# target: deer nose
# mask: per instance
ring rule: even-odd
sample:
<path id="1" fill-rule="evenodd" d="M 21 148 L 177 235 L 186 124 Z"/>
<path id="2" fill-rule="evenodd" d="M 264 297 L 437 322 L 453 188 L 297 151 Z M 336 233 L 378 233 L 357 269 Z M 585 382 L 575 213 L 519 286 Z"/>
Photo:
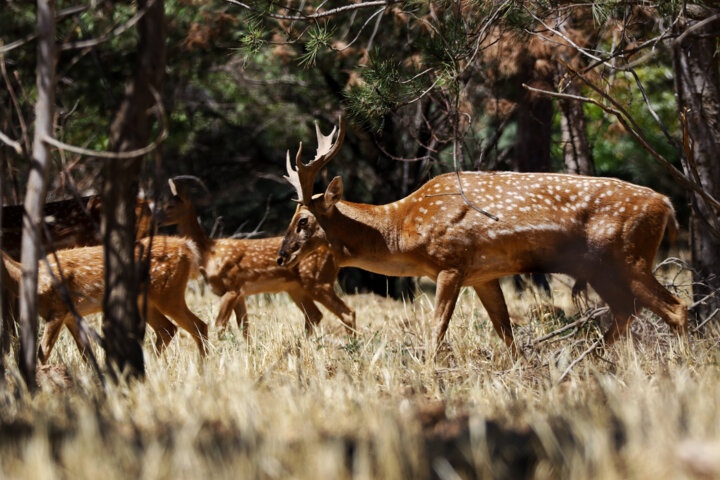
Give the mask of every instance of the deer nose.
<path id="1" fill-rule="evenodd" d="M 280 266 L 284 265 L 283 264 L 287 259 L 289 255 L 283 250 L 281 249 L 278 253 L 277 264 Z"/>

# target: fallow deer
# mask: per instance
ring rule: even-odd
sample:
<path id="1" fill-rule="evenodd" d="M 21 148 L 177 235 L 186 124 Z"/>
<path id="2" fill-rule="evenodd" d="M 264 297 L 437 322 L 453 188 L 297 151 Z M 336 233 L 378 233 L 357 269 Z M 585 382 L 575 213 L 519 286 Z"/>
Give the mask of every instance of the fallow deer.
<path id="1" fill-rule="evenodd" d="M 40 345 L 39 359 L 41 363 L 46 363 L 63 326 L 67 326 L 81 351 L 83 346 L 79 339 L 78 325 L 55 282 L 64 282 L 71 296 L 75 310 L 82 316 L 101 311 L 104 288 L 103 275 L 104 269 L 103 246 L 92 246 L 60 250 L 40 261 L 38 284 L 38 311 L 47 323 Z M 203 356 L 206 352 L 204 343 L 207 339 L 207 325 L 190 311 L 186 304 L 184 295 L 188 279 L 195 274 L 198 267 L 199 253 L 196 245 L 191 241 L 174 237 L 158 236 L 139 240 L 137 247 L 138 252 L 146 252 L 151 240 L 147 314 L 146 322 L 156 331 L 156 351 L 161 353 L 174 336 L 177 328 L 167 317 L 171 318 L 192 336 Z M 2 251 L 3 261 L 8 275 L 3 277 L 9 291 L 17 295 L 22 266 Z"/>
<path id="2" fill-rule="evenodd" d="M 97 245 L 101 243 L 100 228 L 102 205 L 100 197 L 95 195 L 45 203 L 43 210 L 45 225 L 50 237 L 42 236 L 44 245 L 47 250 L 51 248 L 57 250 L 74 247 Z M 20 247 L 24 209 L 22 205 L 3 206 L 2 217 L 3 250 L 15 259 L 19 259 Z M 138 198 L 136 208 L 136 238 L 142 238 L 148 235 L 152 226 L 151 203 L 144 199 Z"/>
<path id="3" fill-rule="evenodd" d="M 335 294 L 334 285 L 338 272 L 338 267 L 328 250 L 320 247 L 291 268 L 278 266 L 276 256 L 283 237 L 275 237 L 260 239 L 210 239 L 198 222 L 193 203 L 183 191 L 170 179 L 170 186 L 173 196 L 158 213 L 160 226 L 177 224 L 179 234 L 188 237 L 198 245 L 200 252 L 200 270 L 213 292 L 222 298 L 216 322 L 220 330 L 224 330 L 233 311 L 239 326 L 246 337 L 248 333 L 246 326 L 247 312 L 244 297 L 253 294 L 287 292 L 305 316 L 305 327 L 307 331 L 320 322 L 323 315 L 313 301 L 319 302 L 340 318 L 349 334 L 355 329 L 355 313 Z"/>
<path id="4" fill-rule="evenodd" d="M 516 351 L 507 308 L 498 279 L 507 275 L 536 272 L 565 273 L 583 282 L 588 281 L 612 310 L 615 319 L 604 338 L 610 344 L 626 331 L 637 308 L 645 307 L 657 314 L 675 330 L 687 330 L 687 311 L 685 305 L 661 285 L 652 275 L 652 266 L 666 227 L 674 237 L 678 228 L 673 208 L 668 198 L 650 189 L 615 179 L 562 174 L 498 172 L 461 172 L 436 176 L 404 199 L 384 205 L 357 204 L 342 200 L 343 186 L 340 176 L 333 179 L 324 194 L 312 195 L 314 181 L 319 171 L 337 154 L 344 137 L 343 121 L 333 143 L 337 127 L 328 136 L 322 135 L 316 125 L 318 148 L 315 158 L 307 164 L 301 162 L 302 142 L 295 158 L 296 170 L 291 167 L 289 150 L 287 154 L 287 178 L 297 191 L 299 204 L 278 253 L 278 264 L 291 267 L 320 245 L 328 245 L 339 266 L 354 266 L 382 274 L 397 276 L 428 276 L 437 282 L 434 317 L 435 325 L 434 343 L 437 349 L 447 329 L 461 286 L 472 286 L 486 309 L 496 331 L 512 350 Z"/>

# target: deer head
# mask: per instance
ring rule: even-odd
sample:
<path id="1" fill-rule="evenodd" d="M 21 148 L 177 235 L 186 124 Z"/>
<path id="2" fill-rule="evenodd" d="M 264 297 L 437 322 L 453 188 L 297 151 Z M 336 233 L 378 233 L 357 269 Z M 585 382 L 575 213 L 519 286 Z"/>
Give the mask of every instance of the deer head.
<path id="1" fill-rule="evenodd" d="M 302 143 L 300 143 L 295 161 L 296 169 L 292 168 L 290 162 L 290 151 L 287 152 L 287 173 L 286 178 L 296 190 L 298 206 L 289 226 L 278 254 L 277 263 L 282 266 L 293 267 L 308 253 L 314 250 L 321 244 L 328 244 L 326 233 L 322 226 L 324 218 L 331 216 L 337 202 L 341 200 L 343 191 L 343 185 L 340 177 L 334 177 L 324 194 L 312 195 L 313 187 L 317 175 L 337 153 L 341 147 L 345 132 L 344 122 L 339 118 L 339 131 L 333 143 L 333 139 L 338 128 L 334 128 L 328 136 L 322 134 L 316 122 L 316 131 L 318 146 L 315 158 L 306 165 L 301 162 Z"/>

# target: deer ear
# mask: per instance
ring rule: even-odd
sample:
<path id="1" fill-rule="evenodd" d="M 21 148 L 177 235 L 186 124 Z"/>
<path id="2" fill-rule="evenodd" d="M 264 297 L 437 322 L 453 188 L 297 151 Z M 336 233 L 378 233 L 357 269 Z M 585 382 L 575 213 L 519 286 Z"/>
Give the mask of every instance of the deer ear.
<path id="1" fill-rule="evenodd" d="M 343 191 L 343 185 L 341 177 L 337 176 L 330 183 L 320 201 L 321 208 L 324 213 L 328 213 L 342 197 Z"/>

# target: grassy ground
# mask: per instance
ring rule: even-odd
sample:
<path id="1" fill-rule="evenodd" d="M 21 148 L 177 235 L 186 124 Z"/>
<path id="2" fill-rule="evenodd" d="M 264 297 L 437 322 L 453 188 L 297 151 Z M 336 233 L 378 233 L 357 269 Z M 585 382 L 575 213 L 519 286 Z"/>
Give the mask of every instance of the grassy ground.
<path id="1" fill-rule="evenodd" d="M 208 358 L 200 363 L 195 346 L 186 334 L 178 337 L 160 359 L 154 356 L 147 338 L 147 381 L 100 388 L 91 370 L 83 364 L 68 335 L 63 335 L 47 369 L 42 370 L 42 391 L 31 398 L 21 387 L 13 371 L 0 389 L 0 478 L 283 478 L 540 478 L 720 478 L 720 330 L 704 326 L 702 338 L 696 334 L 679 341 L 658 319 L 646 314 L 634 324 L 632 340 L 582 357 L 608 319 L 602 316 L 542 341 L 536 341 L 583 316 L 571 300 L 566 278 L 553 280 L 553 310 L 545 297 L 527 291 L 522 297 L 505 288 L 517 336 L 526 347 L 526 359 L 513 360 L 492 330 L 483 308 L 471 290 L 463 292 L 437 362 L 426 361 L 424 351 L 431 328 L 432 295 L 423 294 L 411 304 L 369 295 L 349 295 L 344 298 L 356 310 L 360 335 L 354 340 L 345 336 L 338 322 L 328 312 L 316 336 L 303 335 L 301 315 L 285 295 L 252 297 L 248 303 L 252 324 L 247 343 L 235 330 L 220 338 L 213 332 Z M 208 322 L 217 312 L 217 298 L 188 291 L 190 307 Z"/>

